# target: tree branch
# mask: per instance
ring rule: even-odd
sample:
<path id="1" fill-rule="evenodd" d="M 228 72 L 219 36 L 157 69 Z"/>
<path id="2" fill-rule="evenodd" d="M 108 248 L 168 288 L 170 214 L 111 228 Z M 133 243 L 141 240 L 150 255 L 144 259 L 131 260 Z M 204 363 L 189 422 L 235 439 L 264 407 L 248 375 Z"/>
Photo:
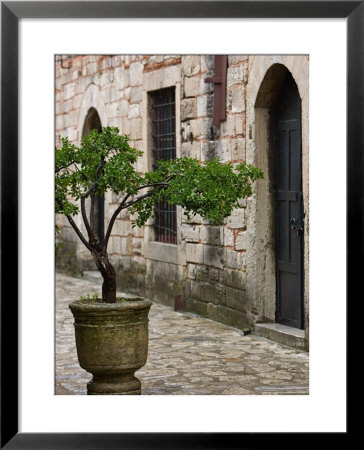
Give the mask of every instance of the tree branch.
<path id="1" fill-rule="evenodd" d="M 90 227 L 93 233 L 94 229 L 94 211 L 95 203 L 96 191 L 94 191 L 91 196 L 91 200 L 90 215 Z"/>
<path id="2" fill-rule="evenodd" d="M 126 201 L 129 198 L 130 194 L 127 194 L 124 198 L 121 203 L 115 211 L 110 219 L 106 234 L 105 236 L 102 250 L 105 252 L 107 251 L 107 247 L 110 235 L 116 218 L 123 208 Z"/>
<path id="3" fill-rule="evenodd" d="M 88 249 L 91 253 L 93 250 L 93 249 L 86 240 L 77 226 L 70 215 L 65 214 L 70 224 L 73 228 L 78 236 L 82 242 Z M 57 200 L 58 203 L 63 210 L 63 205 L 61 201 Z"/>
<path id="4" fill-rule="evenodd" d="M 92 229 L 91 229 L 86 213 L 85 202 L 85 198 L 83 197 L 81 197 L 81 210 L 82 218 L 86 228 L 88 234 L 89 240 L 89 241 L 93 243 L 95 240 Z"/>
<path id="5" fill-rule="evenodd" d="M 126 200 L 130 197 L 130 194 L 127 194 L 122 201 L 111 217 L 105 237 L 103 247 L 103 251 L 107 252 L 107 247 L 110 235 L 115 221 L 117 217 L 122 210 L 127 208 L 131 206 L 144 198 L 150 197 L 154 193 L 154 189 L 147 193 L 136 198 L 127 203 L 126 204 Z M 137 188 L 139 190 L 150 187 L 163 186 L 168 186 L 168 183 L 151 183 L 153 184 L 144 185 Z"/>

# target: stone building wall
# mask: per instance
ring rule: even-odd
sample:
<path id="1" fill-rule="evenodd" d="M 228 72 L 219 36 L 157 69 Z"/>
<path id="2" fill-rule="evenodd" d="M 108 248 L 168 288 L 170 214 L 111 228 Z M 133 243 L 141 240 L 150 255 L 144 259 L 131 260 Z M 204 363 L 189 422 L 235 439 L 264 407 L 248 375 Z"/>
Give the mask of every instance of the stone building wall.
<path id="1" fill-rule="evenodd" d="M 139 171 L 151 170 L 151 142 L 149 126 L 149 92 L 174 85 L 176 96 L 176 157 L 188 156 L 196 158 L 203 162 L 217 156 L 221 162 L 245 163 L 256 129 L 249 125 L 247 137 L 247 87 L 254 60 L 251 56 L 228 56 L 226 105 L 226 120 L 217 128 L 212 124 L 213 110 L 213 84 L 204 82 L 205 78 L 213 75 L 213 55 L 110 55 L 65 57 L 56 59 L 56 145 L 61 137 L 68 136 L 72 142 L 79 144 L 86 115 L 91 106 L 97 110 L 102 126 L 117 126 L 121 133 L 129 135 L 132 146 L 145 152 L 137 165 Z M 254 306 L 260 293 L 247 287 L 247 250 L 251 241 L 247 228 L 249 205 L 242 199 L 241 204 L 226 221 L 224 226 L 212 226 L 197 216 L 187 223 L 181 210 L 177 208 L 177 245 L 155 242 L 152 219 L 141 229 L 132 226 L 133 217 L 124 210 L 116 221 L 109 245 L 109 252 L 117 270 L 119 287 L 151 298 L 173 307 L 176 295 L 182 295 L 186 310 L 195 312 L 215 320 L 238 327 L 250 328 L 255 322 L 264 319 L 274 321 L 274 310 L 266 313 L 267 308 Z M 58 267 L 79 273 L 93 268 L 93 263 L 64 218 L 57 218 L 61 225 L 64 247 L 57 258 Z M 110 218 L 118 200 L 114 194 L 108 193 L 105 199 L 105 221 Z M 248 158 L 253 164 L 255 158 Z M 254 197 L 247 202 L 254 203 Z"/>

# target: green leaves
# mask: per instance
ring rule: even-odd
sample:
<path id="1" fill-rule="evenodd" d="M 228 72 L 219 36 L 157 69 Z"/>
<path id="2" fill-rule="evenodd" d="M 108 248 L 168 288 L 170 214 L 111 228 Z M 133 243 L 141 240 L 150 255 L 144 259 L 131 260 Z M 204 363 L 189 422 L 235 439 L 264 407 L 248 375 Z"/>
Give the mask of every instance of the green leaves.
<path id="1" fill-rule="evenodd" d="M 132 206 L 131 211 L 139 213 L 138 225 L 144 224 L 152 212 L 154 203 L 166 199 L 168 203 L 182 206 L 187 217 L 198 214 L 215 224 L 222 224 L 224 219 L 229 216 L 235 207 L 240 207 L 239 200 L 252 194 L 252 188 L 251 183 L 263 177 L 263 172 L 251 165 L 239 164 L 235 169 L 231 163 L 221 164 L 216 158 L 204 164 L 200 164 L 196 159 L 186 158 L 158 162 L 158 169 L 154 172 L 145 174 L 144 184 L 156 184 L 151 195 Z"/>
<path id="2" fill-rule="evenodd" d="M 78 207 L 69 199 L 78 200 L 82 197 L 88 198 L 95 191 L 100 197 L 109 189 L 117 193 L 122 192 L 139 184 L 141 177 L 136 173 L 134 165 L 142 152 L 130 147 L 128 136 L 120 136 L 118 128 L 106 127 L 99 134 L 97 130 L 92 130 L 89 135 L 82 138 L 81 145 L 78 147 L 70 143 L 67 138 L 62 140 L 62 147 L 55 150 L 55 177 L 56 199 L 56 213 L 71 215 L 78 214 Z"/>
<path id="3" fill-rule="evenodd" d="M 235 207 L 240 207 L 239 200 L 252 194 L 252 183 L 263 176 L 263 172 L 253 166 L 242 163 L 235 166 L 231 163 L 222 164 L 216 158 L 204 164 L 192 158 L 184 158 L 165 161 L 159 160 L 157 170 L 140 175 L 136 172 L 135 164 L 142 152 L 130 147 L 128 136 L 119 136 L 119 128 L 105 127 L 100 134 L 95 129 L 87 136 L 83 138 L 79 147 L 72 144 L 66 139 L 62 139 L 62 147 L 56 150 L 55 165 L 56 213 L 70 215 L 78 214 L 78 206 L 74 203 L 82 197 L 86 198 L 96 191 L 97 195 L 103 195 L 107 190 L 128 195 L 122 208 L 128 208 L 131 213 L 137 213 L 136 225 L 143 226 L 153 213 L 155 203 L 165 199 L 168 203 L 182 206 L 187 217 L 198 214 L 215 224 L 222 224 L 224 219 L 229 216 Z"/>

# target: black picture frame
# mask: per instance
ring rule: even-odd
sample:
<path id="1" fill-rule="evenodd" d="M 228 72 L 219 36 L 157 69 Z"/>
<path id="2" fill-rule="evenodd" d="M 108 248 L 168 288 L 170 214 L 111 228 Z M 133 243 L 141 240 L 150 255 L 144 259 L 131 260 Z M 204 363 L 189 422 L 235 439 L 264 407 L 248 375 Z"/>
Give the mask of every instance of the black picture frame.
<path id="1" fill-rule="evenodd" d="M 132 449 L 149 448 L 153 449 L 212 448 L 216 449 L 239 448 L 259 448 L 263 441 L 272 439 L 273 434 L 238 433 L 18 433 L 18 327 L 16 323 L 18 315 L 18 248 L 18 58 L 19 51 L 18 34 L 18 20 L 25 18 L 191 18 L 347 18 L 347 24 L 347 194 L 347 304 L 360 293 L 359 283 L 364 273 L 363 259 L 364 191 L 363 171 L 364 115 L 364 1 L 199 1 L 193 2 L 173 1 L 117 1 L 111 2 L 101 1 L 87 2 L 7 1 L 1 2 L 1 263 L 1 448 L 12 449 L 87 449 L 106 448 Z M 279 437 L 281 447 L 288 444 L 292 438 L 288 435 Z M 347 432 L 339 435 L 348 436 L 349 427 Z M 11 296 L 11 302 L 4 299 Z"/>

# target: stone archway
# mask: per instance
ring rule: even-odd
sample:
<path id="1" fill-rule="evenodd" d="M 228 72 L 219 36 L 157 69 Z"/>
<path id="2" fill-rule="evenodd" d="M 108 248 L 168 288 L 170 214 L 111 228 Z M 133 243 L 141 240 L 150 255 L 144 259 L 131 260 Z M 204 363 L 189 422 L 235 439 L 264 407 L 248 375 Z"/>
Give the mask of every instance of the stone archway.
<path id="1" fill-rule="evenodd" d="M 276 273 L 275 254 L 274 173 L 274 151 L 272 139 L 272 108 L 275 103 L 283 81 L 287 74 L 292 77 L 297 85 L 302 102 L 302 153 L 303 199 L 306 221 L 304 239 L 305 243 L 304 266 L 305 275 L 308 274 L 308 211 L 308 59 L 303 56 L 256 56 L 250 58 L 249 77 L 247 88 L 247 162 L 254 164 L 263 169 L 265 176 L 264 182 L 257 183 L 255 195 L 249 201 L 247 206 L 248 214 L 247 233 L 248 237 L 247 250 L 247 293 L 251 303 L 251 307 L 257 322 L 276 322 Z M 304 288 L 305 294 L 304 302 L 305 306 L 305 330 L 308 331 L 308 276 L 305 276 Z"/>
<path id="2" fill-rule="evenodd" d="M 107 126 L 109 121 L 107 112 L 105 104 L 101 93 L 98 87 L 94 84 L 90 84 L 83 95 L 80 109 L 78 119 L 78 125 L 77 129 L 78 133 L 78 142 L 79 144 L 83 135 L 85 120 L 90 110 L 92 109 L 96 110 L 100 120 L 102 126 Z"/>

